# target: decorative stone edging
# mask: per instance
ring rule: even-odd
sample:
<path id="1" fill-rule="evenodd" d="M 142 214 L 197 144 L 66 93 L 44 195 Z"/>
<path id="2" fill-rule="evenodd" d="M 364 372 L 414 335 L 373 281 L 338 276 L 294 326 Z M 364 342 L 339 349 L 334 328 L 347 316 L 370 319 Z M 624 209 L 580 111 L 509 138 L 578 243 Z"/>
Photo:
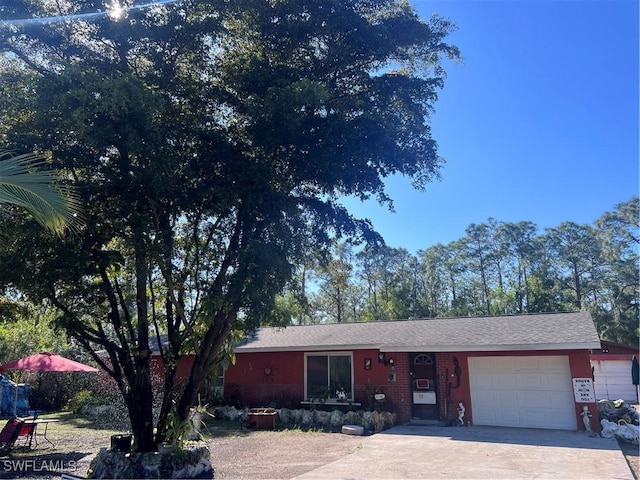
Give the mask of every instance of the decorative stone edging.
<path id="1" fill-rule="evenodd" d="M 287 426 L 318 426 L 337 430 L 344 425 L 359 425 L 370 431 L 379 432 L 396 425 L 396 414 L 389 412 L 381 412 L 360 410 L 345 412 L 337 410 L 329 411 L 305 409 L 289 409 L 283 408 L 274 410 L 277 412 L 279 424 Z M 212 410 L 216 418 L 233 421 L 246 421 L 251 409 L 237 409 L 232 406 L 219 406 Z"/>
<path id="2" fill-rule="evenodd" d="M 164 479 L 213 478 L 214 473 L 210 458 L 210 452 L 208 446 L 202 442 L 198 442 L 194 447 L 187 445 L 183 450 L 162 455 L 157 452 L 137 453 L 125 453 L 108 450 L 103 447 L 91 462 L 88 473 L 88 478 L 101 479 Z"/>

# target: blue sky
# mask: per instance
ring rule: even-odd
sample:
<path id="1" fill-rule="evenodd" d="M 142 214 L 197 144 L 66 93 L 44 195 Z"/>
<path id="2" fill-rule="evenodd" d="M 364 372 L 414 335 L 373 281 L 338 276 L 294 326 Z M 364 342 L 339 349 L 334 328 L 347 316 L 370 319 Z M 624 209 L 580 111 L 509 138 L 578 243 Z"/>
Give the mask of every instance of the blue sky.
<path id="1" fill-rule="evenodd" d="M 568 221 L 589 224 L 621 202 L 627 201 L 639 192 L 639 73 L 638 1 L 437 1 L 415 0 L 411 2 L 425 19 L 434 12 L 453 21 L 459 27 L 449 40 L 459 47 L 464 58 L 461 64 L 447 63 L 448 78 L 439 98 L 431 124 L 441 155 L 446 159 L 440 182 L 430 184 L 424 192 L 416 192 L 405 178 L 392 178 L 387 182 L 388 192 L 395 202 L 395 214 L 372 202 L 344 201 L 354 216 L 369 218 L 391 247 L 404 247 L 412 253 L 438 243 L 447 243 L 463 237 L 469 224 L 485 222 L 490 216 L 506 222 L 533 221 L 541 230 Z"/>

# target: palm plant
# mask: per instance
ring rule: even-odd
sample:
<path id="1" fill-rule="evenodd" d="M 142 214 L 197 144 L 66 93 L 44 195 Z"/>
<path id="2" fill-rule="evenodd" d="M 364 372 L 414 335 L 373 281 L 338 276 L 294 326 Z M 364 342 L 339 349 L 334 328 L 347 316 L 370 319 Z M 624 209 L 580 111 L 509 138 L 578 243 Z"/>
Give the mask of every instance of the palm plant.
<path id="1" fill-rule="evenodd" d="M 42 169 L 46 162 L 43 157 L 35 153 L 15 155 L 12 151 L 0 150 L 0 204 L 12 204 L 23 208 L 29 212 L 35 220 L 54 233 L 61 235 L 67 230 L 76 231 L 82 226 L 81 200 L 72 187 L 61 184 L 59 175 L 56 171 Z"/>

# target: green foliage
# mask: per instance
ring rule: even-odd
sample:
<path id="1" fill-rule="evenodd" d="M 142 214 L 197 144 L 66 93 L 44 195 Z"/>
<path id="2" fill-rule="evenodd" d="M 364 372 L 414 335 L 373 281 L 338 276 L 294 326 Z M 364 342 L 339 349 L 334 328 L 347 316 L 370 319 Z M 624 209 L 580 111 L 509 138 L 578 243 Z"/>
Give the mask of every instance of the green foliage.
<path id="1" fill-rule="evenodd" d="M 9 151 L 0 150 L 0 207 L 4 204 L 12 204 L 24 209 L 32 215 L 34 219 L 54 233 L 61 234 L 66 230 L 77 231 L 82 225 L 81 217 L 82 213 L 80 197 L 72 187 L 63 183 L 61 174 L 46 168 L 47 163 L 43 157 L 34 153 L 23 154 L 17 155 Z"/>
<path id="2" fill-rule="evenodd" d="M 322 386 L 324 387 L 319 387 L 315 390 L 311 396 L 311 400 L 314 402 L 324 403 L 332 396 L 332 392 L 330 386 Z"/>
<path id="3" fill-rule="evenodd" d="M 100 400 L 96 398 L 93 392 L 89 390 L 81 390 L 74 395 L 66 404 L 66 410 L 70 411 L 76 414 L 80 413 L 81 409 L 86 406 L 95 405 L 99 405 L 101 404 Z"/>
<path id="4" fill-rule="evenodd" d="M 229 355 L 228 338 L 232 332 L 251 330 L 267 318 L 282 324 L 283 316 L 273 315 L 276 296 L 291 278 L 295 264 L 306 256 L 309 248 L 326 249 L 337 236 L 380 243 L 369 221 L 353 218 L 337 201 L 342 194 L 388 201 L 383 180 L 393 174 L 407 175 L 419 189 L 437 176 L 441 161 L 427 121 L 445 77 L 441 59 L 458 57 L 458 50 L 445 42 L 454 25 L 442 18 L 420 19 L 406 2 L 393 0 L 240 2 L 169 2 L 150 8 L 131 9 L 117 22 L 104 15 L 81 16 L 96 9 L 94 1 L 56 3 L 54 14 L 65 22 L 46 22 L 33 29 L 1 29 L 0 39 L 9 60 L 0 74 L 0 84 L 11 81 L 16 91 L 0 98 L 0 134 L 13 147 L 50 152 L 52 165 L 73 173 L 87 209 L 85 227 L 76 239 L 51 239 L 34 230 L 23 218 L 12 218 L 5 227 L 14 241 L 0 252 L 0 288 L 16 290 L 36 303 L 46 300 L 58 309 L 56 324 L 87 350 L 113 378 L 127 406 L 137 449 L 155 450 L 152 425 L 153 392 L 148 353 L 152 336 L 166 333 L 168 342 L 161 343 L 166 372 L 157 431 L 162 432 L 175 396 L 178 417 L 184 421 L 209 371 Z M 0 8 L 4 19 L 52 16 L 49 0 L 17 0 Z M 182 390 L 175 384 L 176 360 L 185 350 L 197 353 L 192 373 Z M 110 359 L 109 365 L 94 353 L 102 349 Z"/>
<path id="5" fill-rule="evenodd" d="M 0 316 L 0 364 L 43 351 L 50 351 L 66 357 L 77 359 L 84 362 L 89 360 L 88 355 L 77 345 L 68 342 L 67 337 L 51 327 L 54 320 L 53 310 L 37 308 L 24 302 L 12 302 L 16 307 L 16 314 L 9 317 Z M 95 379 L 95 374 L 56 372 L 30 372 L 14 370 L 3 373 L 14 381 L 31 383 L 30 403 L 32 407 L 44 410 L 56 410 L 64 407 L 67 401 L 79 391 L 90 386 Z"/>
<path id="6" fill-rule="evenodd" d="M 187 435 L 193 427 L 193 424 L 190 418 L 181 419 L 176 407 L 168 414 L 165 432 L 165 440 L 174 446 L 179 450 L 183 449 L 184 442 L 187 440 Z"/>
<path id="7" fill-rule="evenodd" d="M 364 248 L 356 254 L 344 245 L 337 246 L 326 265 L 305 263 L 305 275 L 316 280 L 316 291 L 304 295 L 288 293 L 281 315 L 291 314 L 296 322 L 303 310 L 317 312 L 314 321 L 367 321 L 444 316 L 468 316 L 587 310 L 591 312 L 601 338 L 631 345 L 638 344 L 640 309 L 639 251 L 640 239 L 638 224 L 640 205 L 638 198 L 633 198 L 608 211 L 592 225 L 580 225 L 567 221 L 541 234 L 532 222 L 506 223 L 490 218 L 486 223 L 470 225 L 462 239 L 447 244 L 431 246 L 414 257 L 403 249 L 381 248 Z M 342 300 L 342 317 L 338 316 L 338 300 Z"/>
<path id="8" fill-rule="evenodd" d="M 61 336 L 50 327 L 53 317 L 51 311 L 40 311 L 23 303 L 19 305 L 21 312 L 9 318 L 0 318 L 0 363 L 2 363 L 43 351 L 50 351 L 64 356 L 77 353 L 68 344 L 65 336 Z"/>

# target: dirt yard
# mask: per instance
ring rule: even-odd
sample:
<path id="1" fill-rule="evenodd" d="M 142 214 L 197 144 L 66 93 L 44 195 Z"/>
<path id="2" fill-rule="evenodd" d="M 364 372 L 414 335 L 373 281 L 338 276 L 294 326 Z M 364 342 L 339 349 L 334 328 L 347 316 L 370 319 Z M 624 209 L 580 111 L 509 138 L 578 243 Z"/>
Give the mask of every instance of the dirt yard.
<path id="1" fill-rule="evenodd" d="M 205 435 L 211 450 L 216 479 L 289 479 L 341 458 L 360 449 L 365 438 L 334 433 L 306 432 L 299 430 L 267 431 L 252 431 L 241 429 L 239 425 L 212 420 Z M 0 479 L 13 478 L 41 480 L 58 479 L 63 472 L 85 477 L 91 459 L 98 450 L 109 445 L 110 436 L 125 430 L 116 428 L 106 420 L 104 425 L 73 417 L 69 414 L 55 415 L 61 422 L 49 425 L 48 437 L 56 446 L 51 448 L 42 438 L 38 438 L 38 447 L 31 450 L 16 447 L 11 457 L 0 458 Z M 620 443 L 620 446 L 637 480 L 640 472 L 638 445 Z"/>
<path id="2" fill-rule="evenodd" d="M 336 460 L 361 448 L 362 438 L 334 433 L 306 432 L 299 430 L 267 431 L 251 431 L 234 424 L 212 420 L 204 433 L 211 450 L 216 479 L 285 479 L 294 477 Z M 109 446 L 111 434 L 122 433 L 125 429 L 116 429 L 73 417 L 69 414 L 56 415 L 60 422 L 49 425 L 47 436 L 56 446 L 52 448 L 42 437 L 38 437 L 38 446 L 34 449 L 16 447 L 10 457 L 0 458 L 0 479 L 12 478 L 46 480 L 59 478 L 61 473 L 85 476 L 92 458 L 100 448 Z"/>

